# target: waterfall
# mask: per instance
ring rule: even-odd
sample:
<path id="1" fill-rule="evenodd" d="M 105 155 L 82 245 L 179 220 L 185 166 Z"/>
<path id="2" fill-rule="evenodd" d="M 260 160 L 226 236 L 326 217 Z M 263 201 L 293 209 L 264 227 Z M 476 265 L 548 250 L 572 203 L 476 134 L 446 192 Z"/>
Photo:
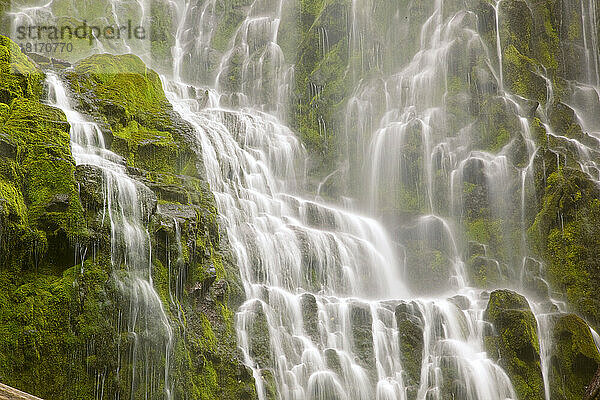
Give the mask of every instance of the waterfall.
<path id="1" fill-rule="evenodd" d="M 451 250 L 455 271 L 453 279 L 466 304 L 460 307 L 451 300 L 418 298 L 410 295 L 399 272 L 406 268 L 398 263 L 399 257 L 381 225 L 374 220 L 301 196 L 305 186 L 300 172 L 307 154 L 291 131 L 274 116 L 249 108 L 235 110 L 224 108 L 217 101 L 200 110 L 185 83 L 164 79 L 163 84 L 175 109 L 194 126 L 208 179 L 240 268 L 247 298 L 237 314 L 239 341 L 247 364 L 253 368 L 261 399 L 267 399 L 267 390 L 263 384 L 267 371 L 272 369 L 279 399 L 407 399 L 416 394 L 419 399 L 441 397 L 448 384 L 442 378 L 442 370 L 450 365 L 458 371 L 462 387 L 455 389 L 467 399 L 504 399 L 516 397 L 509 379 L 502 369 L 486 357 L 483 343 L 485 298 L 479 291 L 467 288 L 455 234 L 447 221 L 433 214 L 422 217 L 421 236 L 442 234 Z M 408 319 L 421 329 L 424 340 L 417 382 L 408 381 L 399 344 L 398 321 Z M 277 46 L 269 29 L 248 31 L 253 21 L 250 10 L 248 19 L 240 25 L 242 43 L 268 41 L 267 49 Z M 377 144 L 373 148 L 372 184 L 387 184 L 376 175 L 391 161 L 387 155 L 379 155 Z M 381 148 L 393 151 L 397 146 L 379 141 Z M 504 183 L 491 174 L 490 179 L 500 188 Z M 218 74 L 225 74 L 227 66 L 222 62 Z M 501 162 L 496 169 L 501 175 L 506 168 Z M 425 144 L 424 151 L 428 155 L 432 148 Z M 414 70 L 422 70 L 423 64 L 417 63 Z M 382 132 L 378 140 L 386 140 Z"/>
<path id="2" fill-rule="evenodd" d="M 504 0 L 489 1 L 489 31 L 484 33 L 480 16 L 460 1 L 405 2 L 417 10 L 402 20 L 398 4 L 386 16 L 394 27 L 378 32 L 377 0 L 351 0 L 346 17 L 348 60 L 345 78 L 352 90 L 341 112 L 341 133 L 319 114 L 317 118 L 319 138 L 338 134 L 346 140 L 338 147 L 346 162 L 325 172 L 314 194 L 306 170 L 312 159 L 289 122 L 297 60 L 285 59 L 281 23 L 293 10 L 292 0 L 258 0 L 244 2 L 234 17 L 240 20 L 227 40 L 223 40 L 222 2 L 207 0 L 196 4 L 188 0 L 168 0 L 176 24 L 168 69 L 161 81 L 173 108 L 195 128 L 195 149 L 201 159 L 242 278 L 246 299 L 235 315 L 238 342 L 245 363 L 252 369 L 260 399 L 311 400 L 443 400 L 448 393 L 465 400 L 517 400 L 516 389 L 494 354 L 486 354 L 486 339 L 494 329 L 485 316 L 491 290 L 505 286 L 526 293 L 536 292 L 524 282 L 536 281 L 545 293 L 527 297 L 537 327 L 540 366 L 546 400 L 550 399 L 552 323 L 567 308 L 550 294 L 541 263 L 531 255 L 526 236 L 530 204 L 535 201 L 534 176 L 539 151 L 536 135 L 558 142 L 577 156 L 576 163 L 590 180 L 600 183 L 597 142 L 564 136 L 553 128 L 550 111 L 559 89 L 547 69 L 532 69 L 531 74 L 545 84 L 545 98 L 529 99 L 511 92 L 507 68 Z M 50 74 L 51 103 L 64 111 L 71 126 L 72 150 L 77 164 L 100 168 L 104 182 L 104 216 L 111 229 L 112 263 L 117 270 L 126 265 L 127 275 L 114 277 L 131 302 L 126 329 L 135 339 L 131 356 L 164 362 L 165 398 L 171 399 L 169 373 L 173 334 L 161 300 L 152 285 L 150 240 L 144 226 L 148 212 L 144 205 L 150 190 L 127 175 L 123 159 L 106 148 L 100 128 L 73 110 L 60 79 Z M 590 137 L 600 140 L 599 65 L 595 0 L 580 0 L 584 67 L 580 81 L 568 82 L 570 97 L 562 100 Z M 491 141 L 471 106 L 468 96 L 488 96 L 500 117 L 486 122 L 500 127 Z M 323 58 L 333 48 L 335 34 L 317 26 L 317 53 Z M 323 200 L 322 185 L 335 178 L 345 182 L 338 203 Z M 148 50 L 125 43 L 116 51 L 132 51 L 152 65 Z M 52 12 L 45 7 L 17 14 L 40 19 Z M 175 306 L 183 288 L 179 274 L 169 299 Z M 310 98 L 320 99 L 324 87 L 310 82 Z M 154 355 L 143 342 L 160 343 L 161 355 Z M 148 19 L 147 4 L 142 0 L 136 18 Z M 182 273 L 177 260 L 169 261 L 169 275 Z M 470 80 L 477 80 L 477 93 L 464 93 Z M 388 43 L 401 35 L 408 37 L 406 46 Z M 567 164 L 566 156 L 556 153 L 556 165 Z M 132 386 L 143 382 L 133 370 Z M 115 20 L 119 1 L 110 1 Z M 154 320 L 142 329 L 141 318 Z M 93 51 L 107 50 L 100 43 Z M 175 220 L 176 241 L 180 230 Z"/>
<path id="3" fill-rule="evenodd" d="M 49 104 L 59 108 L 64 112 L 70 125 L 71 147 L 73 156 L 78 166 L 91 166 L 100 170 L 102 174 L 103 203 L 102 221 L 111 228 L 111 261 L 114 269 L 113 278 L 129 304 L 122 311 L 124 318 L 124 330 L 133 336 L 131 354 L 125 355 L 131 362 L 132 368 L 131 377 L 126 377 L 131 381 L 130 394 L 132 400 L 139 385 L 146 385 L 144 392 L 150 395 L 156 388 L 161 379 L 154 379 L 152 366 L 162 367 L 166 400 L 172 398 L 169 374 L 171 353 L 173 344 L 173 333 L 161 299 L 153 286 L 152 280 L 150 238 L 144 225 L 148 222 L 149 215 L 148 202 L 153 195 L 150 189 L 127 175 L 124 159 L 106 148 L 103 133 L 97 124 L 88 120 L 72 108 L 65 86 L 55 74 L 48 74 L 47 81 L 49 89 Z M 138 360 L 143 363 L 144 368 L 138 371 Z M 119 274 L 123 265 L 125 274 Z M 163 351 L 156 351 L 162 347 Z"/>

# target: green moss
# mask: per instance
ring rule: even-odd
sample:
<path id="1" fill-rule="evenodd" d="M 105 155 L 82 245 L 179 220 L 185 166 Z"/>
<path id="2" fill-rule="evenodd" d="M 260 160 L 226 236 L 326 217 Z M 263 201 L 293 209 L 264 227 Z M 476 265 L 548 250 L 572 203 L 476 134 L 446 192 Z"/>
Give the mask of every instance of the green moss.
<path id="1" fill-rule="evenodd" d="M 544 400 L 544 388 L 540 363 L 538 335 L 536 321 L 525 298 L 517 293 L 507 290 L 497 290 L 492 293 L 483 317 L 494 326 L 494 334 L 485 337 L 486 351 L 491 358 L 498 358 L 499 363 L 505 370 L 512 382 L 519 399 L 529 400 L 534 399 Z"/>
<path id="2" fill-rule="evenodd" d="M 338 153 L 336 142 L 337 133 L 341 124 L 340 114 L 350 89 L 348 71 L 348 59 L 347 27 L 341 23 L 349 5 L 344 2 L 315 0 L 305 0 L 300 3 L 300 28 L 298 58 L 295 68 L 296 92 L 300 100 L 294 111 L 294 121 L 302 139 L 318 160 L 314 173 L 319 174 L 330 168 Z M 321 35 L 324 30 L 328 31 L 329 49 L 321 49 L 319 44 Z"/>
<path id="3" fill-rule="evenodd" d="M 583 397 L 586 386 L 591 382 L 595 372 L 600 364 L 600 357 L 589 328 L 583 320 L 574 314 L 568 314 L 559 317 L 555 323 L 552 332 L 552 346 L 549 377 L 551 392 L 556 398 L 568 400 L 575 400 Z"/>
<path id="4" fill-rule="evenodd" d="M 242 7 L 250 5 L 252 3 L 247 0 L 235 0 L 231 1 L 218 3 L 216 12 L 220 15 L 219 22 L 212 38 L 211 45 L 215 50 L 224 51 L 228 48 L 228 45 L 233 36 L 245 18 L 245 14 Z"/>
<path id="5" fill-rule="evenodd" d="M 548 262 L 547 271 L 550 282 L 555 289 L 565 293 L 570 304 L 578 311 L 595 323 L 599 321 L 598 305 L 600 301 L 596 288 L 600 281 L 598 261 L 594 251 L 600 246 L 598 227 L 599 223 L 600 203 L 598 189 L 581 171 L 569 169 L 561 169 L 553 172 L 548 178 L 541 207 L 529 232 L 532 242 L 537 250 Z"/>
<path id="6" fill-rule="evenodd" d="M 546 89 L 546 81 L 535 73 L 537 66 L 537 62 L 519 52 L 515 46 L 510 45 L 505 48 L 503 57 L 506 81 L 509 86 L 510 90 L 514 93 L 529 99 L 533 99 L 541 103 L 545 103 L 547 98 Z"/>
<path id="7" fill-rule="evenodd" d="M 164 94 L 159 75 L 149 68 L 136 56 L 130 54 L 118 56 L 106 54 L 98 54 L 87 58 L 77 63 L 74 69 L 68 76 L 73 90 L 78 93 L 92 97 L 94 101 L 113 129 L 118 130 L 127 126 L 130 121 L 134 120 L 149 129 L 164 130 L 171 126 L 172 122 L 170 117 L 171 107 Z"/>
<path id="8" fill-rule="evenodd" d="M 95 373 L 102 373 L 106 381 L 105 389 L 108 394 L 115 390 L 110 378 L 116 366 L 116 349 L 115 328 L 110 317 L 113 305 L 107 301 L 106 282 L 108 278 L 107 271 L 98 263 L 87 262 L 83 268 L 79 266 L 68 269 L 60 276 L 26 273 L 19 275 L 12 274 L 5 270 L 0 271 L 0 285 L 3 289 L 0 298 L 0 375 L 5 383 L 45 398 L 89 399 L 95 396 L 96 381 Z"/>
<path id="9" fill-rule="evenodd" d="M 424 293 L 429 295 L 442 293 L 448 289 L 449 281 L 452 270 L 452 263 L 448 258 L 441 250 L 430 248 L 426 239 L 411 240 L 406 246 L 407 264 L 415 266 L 407 278 L 412 289 L 419 293 Z"/>
<path id="10" fill-rule="evenodd" d="M 131 321 L 127 289 L 131 279 L 126 269 L 113 268 L 110 257 L 110 230 L 103 218 L 102 174 L 90 167 L 75 166 L 70 150 L 69 126 L 62 111 L 40 103 L 21 89 L 9 104 L 0 106 L 0 373 L 4 382 L 45 398 L 60 399 L 88 399 L 96 397 L 101 390 L 106 397 L 147 398 L 147 386 L 132 384 L 146 378 L 145 362 L 162 367 L 152 371 L 152 398 L 163 396 L 164 337 L 147 319 L 147 315 L 138 315 L 136 322 L 139 342 L 157 351 L 144 351 L 144 357 L 133 357 L 135 343 L 123 321 Z M 185 216 L 179 246 L 160 246 L 164 242 L 176 243 L 174 230 L 157 229 L 164 224 L 173 224 L 173 216 L 167 215 L 151 227 L 152 271 L 155 287 L 175 330 L 175 342 L 171 368 L 176 398 L 203 399 L 256 399 L 252 375 L 240 362 L 229 299 L 230 292 L 236 305 L 242 293 L 238 271 L 221 247 L 214 199 L 197 168 L 201 162 L 185 140 L 191 129 L 174 114 L 164 95 L 158 75 L 145 67 L 137 57 L 98 55 L 80 62 L 68 77 L 83 108 L 91 111 L 94 117 L 107 122 L 111 132 L 113 149 L 123 154 L 129 165 L 137 168 L 136 178 L 144 181 L 161 199 L 161 207 L 189 207 L 178 218 Z M 209 267 L 214 267 L 221 286 L 199 299 L 193 287 L 210 278 Z M 169 272 L 169 261 L 182 259 L 176 266 L 181 276 Z M 180 290 L 172 301 L 171 292 L 178 285 Z M 80 264 L 83 255 L 94 256 Z M 85 212 L 79 194 L 85 201 Z"/>
<path id="11" fill-rule="evenodd" d="M 421 369 L 424 343 L 423 340 L 423 328 L 420 314 L 418 307 L 415 303 L 402 303 L 395 308 L 395 316 L 399 332 L 399 337 L 400 355 L 406 374 L 405 386 L 413 387 L 412 391 L 417 390 L 421 377 Z"/>
<path id="12" fill-rule="evenodd" d="M 30 99 L 18 98 L 11 102 L 8 116 L 0 127 L 0 137 L 9 137 L 15 150 L 2 160 L 0 181 L 6 196 L 8 215 L 13 214 L 12 219 L 14 223 L 28 226 L 9 227 L 12 237 L 21 236 L 27 245 L 31 246 L 30 237 L 37 244 L 30 249 L 33 265 L 62 269 L 67 267 L 73 262 L 74 252 L 72 243 L 87 236 L 82 208 L 75 183 L 74 172 L 75 168 L 70 149 L 69 126 L 66 122 L 64 114 L 59 110 Z M 46 255 L 48 249 L 53 250 Z"/>
<path id="13" fill-rule="evenodd" d="M 168 3 L 157 0 L 151 0 L 150 5 L 151 20 L 150 33 L 151 49 L 153 64 L 169 70 L 172 66 L 171 48 L 174 44 L 175 40 L 174 35 L 174 25 L 173 27 L 174 13 Z"/>
<path id="14" fill-rule="evenodd" d="M 580 17 L 577 12 L 573 11 L 572 10 L 570 19 L 571 23 L 568 25 L 567 32 L 567 38 L 570 40 L 574 40 L 581 39 L 583 35 Z"/>
<path id="15" fill-rule="evenodd" d="M 121 130 L 115 131 L 112 146 L 113 150 L 119 153 L 127 155 L 127 160 L 129 165 L 133 166 L 157 173 L 175 173 L 176 166 L 170 161 L 178 158 L 178 147 L 172 136 L 169 132 L 160 131 L 146 128 L 134 121 L 129 121 L 127 126 Z"/>
<path id="16" fill-rule="evenodd" d="M 18 46 L 5 36 L 0 36 L 0 103 L 10 104 L 13 99 L 18 98 L 24 98 L 39 99 L 42 92 L 42 85 L 44 77 L 43 73 L 23 54 Z"/>
<path id="17" fill-rule="evenodd" d="M 18 223 L 27 223 L 27 209 L 24 202 L 23 196 L 19 189 L 15 185 L 10 182 L 7 182 L 0 176 L 0 202 L 1 206 L 0 209 L 6 219 L 7 217 Z"/>

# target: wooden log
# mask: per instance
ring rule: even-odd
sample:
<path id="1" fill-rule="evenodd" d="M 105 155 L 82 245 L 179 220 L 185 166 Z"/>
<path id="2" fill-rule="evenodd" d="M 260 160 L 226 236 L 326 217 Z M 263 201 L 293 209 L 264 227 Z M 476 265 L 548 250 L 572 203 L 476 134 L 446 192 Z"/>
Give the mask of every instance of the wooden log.
<path id="1" fill-rule="evenodd" d="M 0 400 L 43 400 L 39 398 L 6 385 L 0 383 Z"/>
<path id="2" fill-rule="evenodd" d="M 599 367 L 587 388 L 583 398 L 583 400 L 600 400 L 600 367 Z"/>

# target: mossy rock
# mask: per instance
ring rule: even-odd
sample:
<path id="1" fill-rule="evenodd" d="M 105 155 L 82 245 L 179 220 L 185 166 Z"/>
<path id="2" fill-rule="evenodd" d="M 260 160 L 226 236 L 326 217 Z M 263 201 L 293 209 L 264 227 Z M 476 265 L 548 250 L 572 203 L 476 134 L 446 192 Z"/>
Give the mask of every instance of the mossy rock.
<path id="1" fill-rule="evenodd" d="M 73 267 L 58 276 L 35 273 L 11 274 L 7 270 L 0 271 L 0 284 L 3 294 L 0 298 L 0 375 L 5 383 L 44 398 L 87 399 L 95 397 L 96 373 L 105 373 L 104 393 L 113 393 L 117 390 L 114 373 L 118 362 L 118 337 L 116 320 L 110 318 L 114 314 L 116 287 L 107 283 L 109 276 L 105 257 L 99 255 L 95 262 L 86 262 L 84 267 Z"/>
<path id="2" fill-rule="evenodd" d="M 13 99 L 18 98 L 26 98 L 38 100 L 42 94 L 44 75 L 41 70 L 24 55 L 18 46 L 8 38 L 0 35 L 0 103 L 10 104 Z"/>
<path id="3" fill-rule="evenodd" d="M 273 361 L 271 352 L 269 327 L 263 307 L 262 303 L 255 302 L 250 324 L 248 329 L 249 345 L 249 351 L 252 358 L 257 364 L 261 368 L 271 367 Z"/>
<path id="4" fill-rule="evenodd" d="M 401 303 L 395 309 L 395 316 L 399 334 L 398 338 L 400 349 L 400 356 L 405 373 L 405 385 L 409 388 L 409 392 L 417 392 L 421 376 L 421 369 L 424 343 L 422 315 L 416 303 Z"/>
<path id="5" fill-rule="evenodd" d="M 497 290 L 492 292 L 483 318 L 492 324 L 494 333 L 485 337 L 486 350 L 489 357 L 496 360 L 505 371 L 511 380 L 519 399 L 530 400 L 544 400 L 544 387 L 540 363 L 539 344 L 536 320 L 525 297 L 509 290 Z"/>
<path id="6" fill-rule="evenodd" d="M 589 328 L 585 321 L 573 314 L 567 314 L 558 317 L 552 330 L 552 345 L 550 364 L 550 372 L 549 376 L 552 399 L 565 400 L 582 399 L 586 387 L 591 381 L 600 364 L 600 357 Z"/>
<path id="7" fill-rule="evenodd" d="M 321 341 L 319 329 L 318 312 L 318 308 L 315 296 L 309 293 L 304 293 L 300 298 L 300 305 L 302 312 L 303 321 L 304 325 L 304 330 L 310 337 L 314 343 L 320 343 Z"/>
<path id="8" fill-rule="evenodd" d="M 546 273 L 552 289 L 564 293 L 571 306 L 592 323 L 597 325 L 600 320 L 600 296 L 596 289 L 600 283 L 599 265 L 597 250 L 600 245 L 599 232 L 600 220 L 600 191 L 595 183 L 579 170 L 568 168 L 562 168 L 548 175 L 539 212 L 528 232 L 535 249 L 547 260 Z"/>
<path id="9" fill-rule="evenodd" d="M 349 305 L 349 316 L 352 335 L 351 339 L 353 344 L 354 351 L 360 365 L 368 371 L 373 371 L 375 363 L 375 355 L 373 346 L 372 325 L 372 317 L 370 308 L 368 304 L 365 304 L 356 302 Z"/>
<path id="10" fill-rule="evenodd" d="M 88 399 L 97 396 L 97 378 L 102 376 L 104 396 L 140 399 L 147 395 L 147 388 L 139 383 L 145 371 L 142 358 L 132 363 L 134 340 L 118 318 L 127 319 L 130 310 L 128 300 L 114 278 L 127 282 L 127 272 L 111 263 L 110 227 L 105 217 L 105 178 L 102 171 L 90 166 L 76 166 L 70 151 L 69 126 L 62 111 L 39 102 L 32 85 L 25 81 L 14 80 L 19 89 L 11 90 L 10 104 L 0 103 L 0 303 L 0 374 L 2 381 L 45 398 L 66 399 Z M 237 307 L 243 295 L 238 271 L 221 237 L 214 198 L 200 173 L 202 162 L 186 142 L 192 128 L 176 115 L 166 100 L 158 75 L 145 67 L 137 57 L 98 55 L 83 61 L 72 72 L 65 71 L 80 103 L 78 108 L 92 113 L 85 118 L 107 122 L 102 127 L 113 140 L 106 141 L 127 158 L 129 176 L 144 183 L 158 194 L 164 212 L 158 212 L 155 195 L 146 190 L 149 211 L 154 285 L 175 328 L 175 342 L 171 368 L 176 398 L 204 399 L 257 399 L 252 374 L 241 362 L 236 345 L 232 307 Z M 164 338 L 151 327 L 138 337 L 144 344 L 158 351 L 147 352 L 149 365 L 163 367 L 151 370 L 152 392 L 162 397 L 164 390 Z M 186 268 L 174 268 L 169 275 L 168 260 L 177 260 L 178 245 L 160 246 L 164 242 L 176 243 L 173 225 L 175 217 L 181 224 L 181 256 Z M 191 288 L 211 274 L 217 282 L 199 299 Z M 180 289 L 172 302 L 168 290 L 176 287 Z M 139 316 L 138 325 L 147 323 L 146 316 Z M 171 229 L 158 229 L 164 222 Z M 169 200 L 176 185 L 177 195 Z M 92 254 L 94 259 L 81 260 Z M 186 327 L 184 336 L 180 323 Z"/>
<path id="11" fill-rule="evenodd" d="M 22 205 L 27 206 L 27 220 L 32 228 L 43 232 L 42 252 L 37 255 L 40 261 L 46 261 L 55 268 L 66 268 L 74 262 L 74 249 L 70 243 L 83 239 L 87 235 L 82 207 L 79 199 L 74 177 L 75 165 L 70 149 L 69 126 L 62 111 L 30 99 L 18 98 L 11 102 L 10 113 L 0 128 L 0 136 L 10 137 L 17 146 L 13 169 L 16 173 L 4 188 L 12 187 L 13 196 L 6 197 L 11 205 L 10 209 L 21 214 L 20 220 L 24 222 Z M 42 258 L 49 246 L 51 248 L 50 259 Z M 10 163 L 10 157 L 3 162 Z M 22 197 L 23 204 L 19 203 Z"/>
<path id="12" fill-rule="evenodd" d="M 92 104 L 83 104 L 84 108 L 91 110 L 99 109 L 114 131 L 128 127 L 130 121 L 134 120 L 149 129 L 160 130 L 169 130 L 173 124 L 171 118 L 172 108 L 165 96 L 159 75 L 145 65 L 139 57 L 130 54 L 122 55 L 98 54 L 79 61 L 67 76 L 73 91 L 84 96 L 83 101 L 88 100 Z"/>

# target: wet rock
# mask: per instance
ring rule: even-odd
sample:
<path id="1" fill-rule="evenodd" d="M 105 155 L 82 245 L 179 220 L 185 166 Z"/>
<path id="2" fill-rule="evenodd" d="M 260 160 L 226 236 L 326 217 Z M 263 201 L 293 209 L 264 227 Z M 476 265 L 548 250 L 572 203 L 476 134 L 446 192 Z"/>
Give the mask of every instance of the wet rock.
<path id="1" fill-rule="evenodd" d="M 336 373 L 336 374 L 341 375 L 342 373 L 342 368 L 340 360 L 340 357 L 338 353 L 335 349 L 328 348 L 324 352 L 325 359 L 327 367 Z"/>
<path id="2" fill-rule="evenodd" d="M 497 290 L 492 292 L 483 318 L 494 326 L 494 335 L 484 337 L 487 352 L 490 357 L 497 358 L 499 365 L 503 367 L 512 382 L 519 399 L 532 400 L 544 400 L 544 388 L 540 363 L 539 343 L 538 339 L 537 324 L 534 316 L 525 297 L 515 292 L 508 290 Z"/>
<path id="3" fill-rule="evenodd" d="M 419 309 L 415 303 L 409 303 L 403 302 L 396 307 L 395 314 L 399 335 L 400 357 L 406 373 L 406 379 L 405 383 L 408 387 L 417 388 L 420 381 L 423 347 L 424 346 L 422 316 Z"/>
<path id="4" fill-rule="evenodd" d="M 468 244 L 468 249 L 467 258 L 470 258 L 474 256 L 485 256 L 486 254 L 486 245 L 475 241 L 469 241 Z"/>
<path id="5" fill-rule="evenodd" d="M 468 261 L 468 265 L 471 277 L 478 285 L 480 287 L 488 288 L 489 287 L 494 286 L 501 282 L 506 276 L 503 274 L 502 267 L 497 260 L 481 256 L 476 256 Z"/>
<path id="6" fill-rule="evenodd" d="M 213 286 L 213 292 L 216 299 L 220 301 L 223 301 L 226 297 L 228 291 L 229 285 L 227 281 L 225 280 L 218 280 Z"/>
<path id="7" fill-rule="evenodd" d="M 261 369 L 260 374 L 263 380 L 265 390 L 266 400 L 277 400 L 277 391 L 275 378 L 272 369 Z"/>
<path id="8" fill-rule="evenodd" d="M 453 270 L 452 262 L 446 254 L 448 254 L 444 248 L 447 244 L 443 235 L 433 235 L 439 242 L 432 245 L 433 238 L 428 238 L 417 230 L 407 232 L 407 237 L 417 238 L 406 244 L 407 265 L 412 266 L 411 272 L 407 274 L 407 279 L 412 290 L 416 293 L 427 296 L 440 294 L 448 290 L 451 286 L 451 274 Z M 444 228 L 434 221 L 434 225 L 427 229 L 429 233 L 436 232 L 444 232 Z M 439 247 L 431 249 L 430 245 Z"/>
<path id="9" fill-rule="evenodd" d="M 171 202 L 175 202 L 185 204 L 189 203 L 189 194 L 187 190 L 180 185 L 155 183 L 150 181 L 146 181 L 147 186 L 155 193 L 160 200 Z"/>
<path id="10" fill-rule="evenodd" d="M 316 300 L 312 294 L 308 293 L 304 293 L 300 298 L 300 303 L 304 325 L 304 330 L 311 338 L 315 343 L 320 343 L 320 337 L 318 323 L 318 310 Z"/>
<path id="11" fill-rule="evenodd" d="M 16 158 L 17 150 L 17 145 L 14 140 L 8 135 L 0 132 L 0 157 L 4 157 L 12 159 Z"/>
<path id="12" fill-rule="evenodd" d="M 199 286 L 199 294 L 197 291 L 198 285 L 197 283 L 195 287 L 196 291 L 195 294 L 202 299 L 206 296 L 209 290 L 215 281 L 217 276 L 215 267 L 211 265 L 206 271 L 204 275 L 205 275 L 204 279 L 201 282 Z M 224 290 L 226 290 L 226 282 L 225 286 Z M 220 288 L 223 289 L 223 287 Z"/>
<path id="13" fill-rule="evenodd" d="M 523 267 L 525 272 L 526 273 L 534 275 L 538 275 L 542 272 L 543 268 L 543 266 L 540 261 L 534 259 L 534 258 L 530 257 L 526 257 Z"/>
<path id="14" fill-rule="evenodd" d="M 197 218 L 197 215 L 194 207 L 189 205 L 173 203 L 163 203 L 158 206 L 156 215 L 161 217 L 161 223 L 166 224 L 171 228 L 174 229 L 174 220 L 193 222 L 195 222 Z"/>
<path id="15" fill-rule="evenodd" d="M 352 337 L 355 353 L 358 358 L 359 363 L 364 367 L 371 371 L 374 364 L 374 356 L 372 330 L 372 318 L 369 305 L 355 302 L 350 305 L 350 321 L 352 333 Z"/>
<path id="16" fill-rule="evenodd" d="M 549 299 L 549 287 L 546 281 L 539 277 L 535 276 L 525 276 L 523 283 L 523 287 L 530 292 L 533 297 L 540 300 L 545 300 Z"/>
<path id="17" fill-rule="evenodd" d="M 561 102 L 556 102 L 551 109 L 550 115 L 549 116 L 551 125 L 555 132 L 570 138 L 583 141 L 583 133 L 581 128 L 577 121 L 577 117 L 574 110 L 569 106 Z"/>
<path id="18" fill-rule="evenodd" d="M 65 193 L 58 193 L 53 195 L 46 205 L 44 209 L 48 212 L 65 212 L 68 210 L 70 203 L 70 195 Z"/>
<path id="19" fill-rule="evenodd" d="M 448 299 L 448 301 L 449 301 L 455 305 L 461 310 L 466 310 L 470 308 L 471 304 L 470 300 L 465 296 L 460 295 L 456 295 Z"/>
<path id="20" fill-rule="evenodd" d="M 65 69 L 72 65 L 67 61 L 45 56 L 45 55 L 37 53 L 28 53 L 27 56 L 39 66 L 45 68 Z"/>
<path id="21" fill-rule="evenodd" d="M 585 388 L 592 380 L 596 371 L 600 366 L 600 357 L 589 328 L 583 320 L 574 314 L 567 314 L 559 317 L 556 321 L 552 330 L 552 340 L 553 344 L 551 354 L 549 375 L 551 391 L 557 398 L 570 399 L 581 399 L 585 393 Z"/>
<path id="22" fill-rule="evenodd" d="M 97 210 L 101 209 L 103 205 L 103 173 L 100 168 L 90 165 L 82 164 L 76 166 L 75 173 L 75 178 L 78 184 L 79 192 L 79 196 L 85 209 Z"/>
<path id="23" fill-rule="evenodd" d="M 256 302 L 252 313 L 248 317 L 250 321 L 248 325 L 249 351 L 250 355 L 255 362 L 262 368 L 270 366 L 272 363 L 272 357 L 270 347 L 270 337 L 267 319 L 260 302 Z"/>

